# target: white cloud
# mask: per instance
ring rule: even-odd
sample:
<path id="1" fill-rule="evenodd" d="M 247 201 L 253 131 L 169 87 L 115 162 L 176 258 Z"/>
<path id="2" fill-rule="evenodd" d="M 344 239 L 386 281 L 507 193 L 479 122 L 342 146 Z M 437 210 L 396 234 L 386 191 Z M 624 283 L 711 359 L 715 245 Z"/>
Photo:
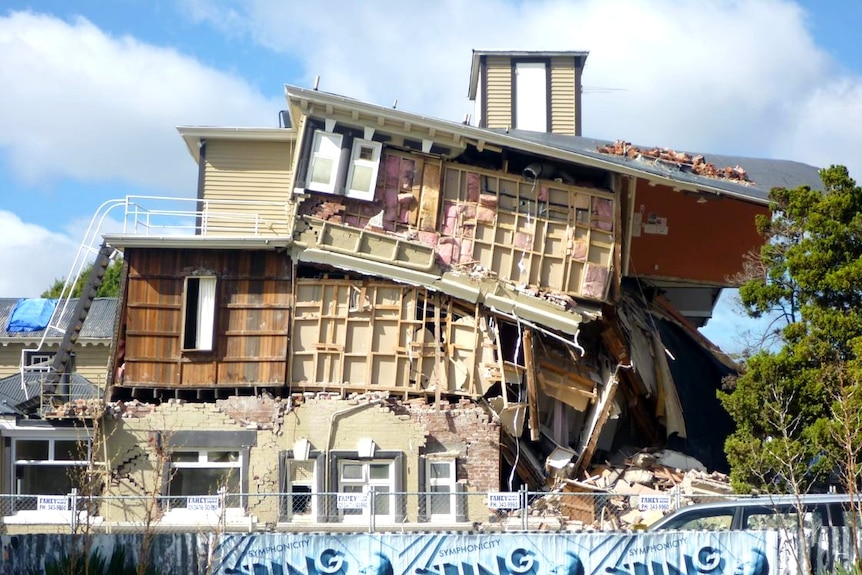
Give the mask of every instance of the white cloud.
<path id="1" fill-rule="evenodd" d="M 429 3 L 406 3 L 395 0 L 356 3 L 346 0 L 327 2 L 325 14 L 317 4 L 282 2 L 278 0 L 186 0 L 189 14 L 230 34 L 246 34 L 262 45 L 300 59 L 305 67 L 304 85 L 311 85 L 314 75 L 321 75 L 320 89 L 388 105 L 398 98 L 400 109 L 457 120 L 472 110 L 466 100 L 471 49 L 549 50 L 589 50 L 584 77 L 584 135 L 699 151 L 793 159 L 815 164 L 846 163 L 853 174 L 862 171 L 862 161 L 850 156 L 850 150 L 862 148 L 862 132 L 848 133 L 846 119 L 862 116 L 859 77 L 838 77 L 837 66 L 816 44 L 806 25 L 806 13 L 790 0 L 680 2 L 673 0 L 540 0 L 514 3 L 501 0 L 448 1 Z M 614 88 L 610 92 L 590 88 Z"/>
<path id="2" fill-rule="evenodd" d="M 50 16 L 16 11 L 0 19 L 0 123 L 0 151 L 7 151 L 8 164 L 16 178 L 32 186 L 68 177 L 81 182 L 115 182 L 168 193 L 193 194 L 196 172 L 174 127 L 181 124 L 240 125 L 273 125 L 274 111 L 281 103 L 264 98 L 239 77 L 215 70 L 171 49 L 146 44 L 130 37 L 112 37 L 81 17 L 68 22 Z"/>
<path id="3" fill-rule="evenodd" d="M 207 22 L 228 34 L 244 34 L 263 46 L 299 59 L 305 66 L 304 86 L 311 86 L 315 75 L 321 75 L 320 89 L 389 106 L 397 97 L 401 109 L 458 121 L 472 108 L 466 99 L 471 50 L 589 50 L 584 76 L 583 135 L 694 151 L 790 159 L 820 166 L 844 164 L 862 182 L 862 96 L 862 76 L 847 75 L 814 41 L 804 9 L 789 0 L 679 2 L 675 0 L 534 0 L 527 2 L 484 0 L 408 3 L 392 0 L 357 3 L 349 0 L 329 1 L 324 14 L 319 4 L 282 2 L 278 0 L 186 0 L 187 11 L 198 21 Z M 740 351 L 751 338 L 741 330 L 762 329 L 734 312 L 728 298 L 723 298 L 706 332 L 731 351 Z"/>
<path id="4" fill-rule="evenodd" d="M 50 231 L 40 226 L 23 222 L 18 216 L 7 211 L 0 210 L 0 230 L 3 230 L 0 253 L 0 293 L 0 297 L 37 297 L 59 277 L 67 275 L 72 263 L 80 241 L 74 240 L 67 235 Z"/>

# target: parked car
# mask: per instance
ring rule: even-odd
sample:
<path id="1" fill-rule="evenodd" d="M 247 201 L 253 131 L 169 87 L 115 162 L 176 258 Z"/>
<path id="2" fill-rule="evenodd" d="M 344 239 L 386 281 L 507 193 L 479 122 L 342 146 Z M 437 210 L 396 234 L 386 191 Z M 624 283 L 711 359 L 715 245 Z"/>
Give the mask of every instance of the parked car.
<path id="1" fill-rule="evenodd" d="M 685 530 L 768 530 L 775 529 L 797 531 L 800 511 L 805 538 L 808 546 L 812 573 L 834 572 L 837 565 L 850 566 L 853 554 L 850 525 L 854 524 L 850 497 L 845 494 L 813 494 L 800 496 L 768 496 L 746 497 L 696 504 L 679 508 L 651 525 L 648 531 Z M 862 525 L 858 516 L 855 525 Z"/>
<path id="2" fill-rule="evenodd" d="M 798 497 L 790 495 L 744 497 L 691 505 L 677 509 L 649 526 L 649 531 L 668 530 L 736 530 L 795 528 L 799 525 L 798 516 L 800 509 L 803 513 L 803 526 L 807 529 L 822 527 L 843 527 L 850 523 L 850 498 L 843 494 L 811 494 Z"/>

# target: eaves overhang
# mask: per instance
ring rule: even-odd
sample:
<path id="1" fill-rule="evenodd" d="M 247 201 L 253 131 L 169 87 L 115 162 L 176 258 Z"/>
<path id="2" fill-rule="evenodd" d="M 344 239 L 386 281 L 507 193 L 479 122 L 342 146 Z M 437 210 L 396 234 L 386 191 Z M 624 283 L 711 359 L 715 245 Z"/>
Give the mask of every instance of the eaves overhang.
<path id="1" fill-rule="evenodd" d="M 8 347 L 11 345 L 37 345 L 41 343 L 48 347 L 52 347 L 59 346 L 62 342 L 62 336 L 54 337 L 48 337 L 44 339 L 41 336 L 37 337 L 16 337 L 12 338 L 4 337 L 0 337 L 0 347 Z M 111 344 L 111 338 L 83 338 L 79 337 L 75 342 L 75 346 L 85 347 L 90 346 L 107 345 Z"/>
<path id="2" fill-rule="evenodd" d="M 177 130 L 183 139 L 189 152 L 196 162 L 200 161 L 200 143 L 206 139 L 223 140 L 250 141 L 285 142 L 296 141 L 297 131 L 293 128 L 214 127 L 200 126 L 177 126 Z"/>
<path id="3" fill-rule="evenodd" d="M 290 237 L 270 236 L 159 236 L 120 234 L 106 234 L 102 237 L 108 245 L 120 251 L 126 248 L 157 248 L 190 249 L 286 249 L 294 242 Z"/>
<path id="4" fill-rule="evenodd" d="M 512 149 L 544 157 L 600 169 L 619 174 L 639 178 L 651 183 L 668 186 L 679 191 L 707 192 L 761 205 L 769 205 L 768 197 L 761 189 L 752 190 L 741 184 L 733 184 L 718 179 L 682 174 L 678 177 L 671 171 L 652 171 L 633 162 L 611 156 L 605 157 L 597 152 L 590 152 L 551 145 L 545 134 L 535 133 L 535 141 L 507 133 L 414 114 L 391 108 L 368 103 L 338 95 L 286 85 L 285 89 L 291 115 L 312 115 L 316 117 L 340 116 L 353 119 L 355 125 L 381 126 L 381 131 L 385 131 L 384 127 L 392 123 L 412 132 L 414 138 L 430 138 L 444 146 L 472 144 L 480 150 L 489 146 Z M 299 117 L 292 117 L 292 125 L 299 125 Z"/>

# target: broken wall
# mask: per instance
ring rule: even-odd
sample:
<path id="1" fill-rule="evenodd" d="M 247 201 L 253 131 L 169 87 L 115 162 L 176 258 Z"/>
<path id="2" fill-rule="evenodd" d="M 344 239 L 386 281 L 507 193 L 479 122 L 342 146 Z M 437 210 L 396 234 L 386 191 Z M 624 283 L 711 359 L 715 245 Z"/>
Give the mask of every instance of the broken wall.
<path id="1" fill-rule="evenodd" d="M 272 525 L 285 520 L 284 502 L 278 497 L 258 495 L 289 492 L 287 461 L 296 458 L 308 462 L 315 479 L 310 493 L 339 492 L 338 478 L 332 473 L 339 458 L 362 459 L 358 452 L 361 438 L 373 439 L 376 459 L 394 459 L 397 491 L 415 493 L 424 491 L 425 458 L 448 457 L 456 462 L 457 478 L 466 491 L 482 492 L 497 489 L 499 427 L 478 404 L 465 400 L 457 404 L 428 405 L 421 400 L 402 402 L 381 397 L 346 400 L 324 394 L 316 397 L 295 396 L 284 399 L 267 397 L 233 397 L 213 403 L 187 403 L 176 399 L 157 406 L 137 402 L 113 404 L 105 429 L 104 453 L 108 455 L 109 495 L 138 497 L 130 500 L 109 500 L 102 504 L 100 515 L 107 521 L 141 521 L 153 496 L 162 494 L 173 475 L 167 467 L 172 452 L 184 449 L 240 450 L 244 453 L 242 489 L 248 493 L 246 512 L 258 522 Z M 415 496 L 406 500 L 406 522 L 419 521 Z M 482 505 L 471 505 L 464 520 L 479 521 L 486 519 Z M 294 451 L 303 441 L 308 443 L 308 454 L 304 456 Z"/>
<path id="2" fill-rule="evenodd" d="M 434 247 L 439 265 L 446 269 L 480 269 L 504 282 L 529 285 L 595 300 L 607 298 L 617 240 L 615 233 L 619 218 L 611 191 L 569 185 L 549 180 L 526 181 L 519 176 L 446 161 L 416 153 L 385 151 L 381 162 L 374 201 L 367 201 L 307 191 L 298 208 L 298 215 L 410 237 L 414 241 Z"/>
<path id="3" fill-rule="evenodd" d="M 723 286 L 729 283 L 728 279 L 740 271 L 744 253 L 759 248 L 764 239 L 756 231 L 755 220 L 756 215 L 769 215 L 768 207 L 707 193 L 695 194 L 676 190 L 664 185 L 653 186 L 638 178 L 631 239 L 631 253 L 628 274 L 643 278 L 672 278 Z"/>

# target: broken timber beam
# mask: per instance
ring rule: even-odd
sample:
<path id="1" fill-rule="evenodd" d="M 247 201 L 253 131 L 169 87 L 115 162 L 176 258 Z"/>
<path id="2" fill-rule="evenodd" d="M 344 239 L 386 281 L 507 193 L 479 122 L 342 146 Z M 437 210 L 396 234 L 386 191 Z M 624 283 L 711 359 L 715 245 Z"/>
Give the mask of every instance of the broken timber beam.
<path id="1" fill-rule="evenodd" d="M 619 383 L 619 379 L 617 376 L 617 371 L 622 366 L 618 364 L 617 370 L 611 374 L 610 381 L 605 385 L 598 403 L 593 411 L 593 422 L 586 440 L 581 446 L 580 452 L 575 466 L 574 475 L 575 477 L 590 464 L 603 428 L 609 417 Z"/>
<path id="2" fill-rule="evenodd" d="M 525 328 L 523 339 L 523 348 L 525 364 L 527 391 L 529 414 L 529 427 L 532 441 L 536 441 L 540 439 L 540 429 L 538 407 L 538 391 L 533 354 L 533 339 L 532 328 Z"/>

